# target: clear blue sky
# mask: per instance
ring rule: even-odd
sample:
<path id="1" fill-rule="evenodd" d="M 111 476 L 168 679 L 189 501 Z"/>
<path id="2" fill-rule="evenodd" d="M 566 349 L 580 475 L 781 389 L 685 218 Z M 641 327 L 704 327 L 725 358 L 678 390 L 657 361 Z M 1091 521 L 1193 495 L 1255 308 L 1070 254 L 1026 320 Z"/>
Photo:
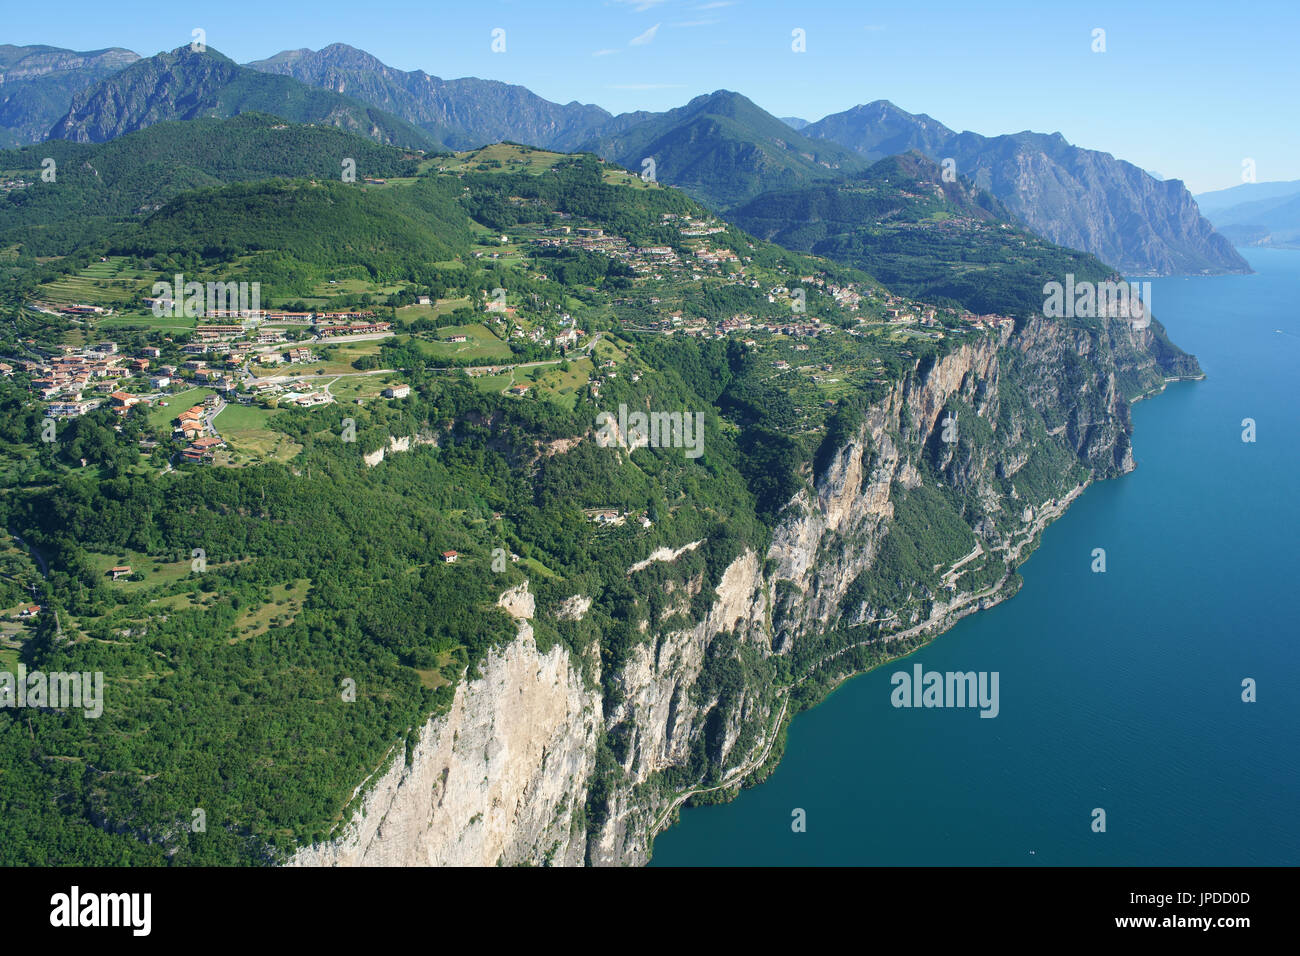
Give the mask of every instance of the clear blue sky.
<path id="1" fill-rule="evenodd" d="M 444 78 L 476 76 L 521 84 L 552 100 L 592 102 L 612 111 L 666 109 L 718 88 L 737 90 L 776 115 L 811 119 L 882 97 L 958 129 L 993 134 L 1023 130 L 1058 131 L 1075 144 L 1110 152 L 1200 192 L 1240 184 L 1243 158 L 1255 159 L 1258 181 L 1300 179 L 1300 127 L 1296 102 L 1300 89 L 1300 3 L 1295 0 L 1111 2 L 917 0 L 884 4 L 847 0 L 437 0 L 376 2 L 249 0 L 171 4 L 71 0 L 56 6 L 12 3 L 6 11 L 4 41 L 89 49 L 120 45 L 148 55 L 189 42 L 193 27 L 205 28 L 209 45 L 242 63 L 286 49 L 348 42 L 401 69 L 421 69 Z M 505 29 L 506 52 L 491 52 L 491 30 Z M 1105 29 L 1106 53 L 1092 53 L 1093 29 Z M 806 53 L 791 51 L 795 28 L 806 31 Z"/>

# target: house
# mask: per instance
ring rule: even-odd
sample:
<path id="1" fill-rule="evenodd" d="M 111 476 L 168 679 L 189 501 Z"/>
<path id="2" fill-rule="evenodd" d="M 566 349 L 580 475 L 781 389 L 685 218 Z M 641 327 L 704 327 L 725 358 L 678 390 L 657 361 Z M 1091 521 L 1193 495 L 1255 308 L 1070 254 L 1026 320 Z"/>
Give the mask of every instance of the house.
<path id="1" fill-rule="evenodd" d="M 509 388 L 509 393 L 513 395 L 520 396 L 526 395 L 528 393 L 530 386 L 522 385 L 517 385 Z"/>
<path id="2" fill-rule="evenodd" d="M 397 399 L 406 398 L 410 393 L 410 386 L 407 384 L 399 384 L 383 389 L 383 397 Z"/>
<path id="3" fill-rule="evenodd" d="M 48 413 L 54 418 L 66 418 L 82 416 L 92 407 L 90 402 L 77 402 L 66 401 L 51 403 L 47 408 Z"/>
<path id="4" fill-rule="evenodd" d="M 448 564 L 456 562 L 459 556 L 457 551 L 452 550 L 442 552 L 442 558 L 444 562 Z"/>
<path id="5" fill-rule="evenodd" d="M 427 306 L 432 305 L 430 296 L 424 295 L 416 297 L 416 305 Z"/>
<path id="6" fill-rule="evenodd" d="M 448 340 L 452 343 L 463 343 L 467 341 L 467 336 L 463 334 L 452 335 Z"/>
<path id="7" fill-rule="evenodd" d="M 30 618 L 38 615 L 41 609 L 41 606 L 30 606 L 21 610 L 19 613 L 19 618 Z"/>
<path id="8" fill-rule="evenodd" d="M 165 388 L 169 386 L 171 382 L 171 377 L 164 375 L 150 376 L 150 385 L 155 388 Z"/>
<path id="9" fill-rule="evenodd" d="M 132 572 L 131 566 L 123 565 L 121 566 L 115 566 L 109 569 L 106 573 L 115 581 L 122 577 L 129 576 Z"/>
<path id="10" fill-rule="evenodd" d="M 146 357 L 151 358 L 160 358 L 161 354 L 161 350 L 157 347 L 149 346 L 141 348 L 141 354 Z"/>
<path id="11" fill-rule="evenodd" d="M 212 436 L 200 438 L 193 441 L 191 447 L 204 451 L 207 451 L 226 446 L 224 440 L 219 437 Z"/>

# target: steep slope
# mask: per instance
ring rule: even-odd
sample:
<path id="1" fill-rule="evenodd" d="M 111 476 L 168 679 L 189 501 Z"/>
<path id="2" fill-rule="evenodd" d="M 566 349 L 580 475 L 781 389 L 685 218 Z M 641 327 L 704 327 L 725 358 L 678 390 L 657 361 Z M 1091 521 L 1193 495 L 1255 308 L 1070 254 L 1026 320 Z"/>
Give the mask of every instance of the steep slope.
<path id="1" fill-rule="evenodd" d="M 19 46 L 0 44 L 0 148 L 38 142 L 45 137 L 53 123 L 66 113 L 75 95 L 140 59 L 139 55 L 125 49 L 113 48 L 82 52 L 41 45 Z"/>
<path id="2" fill-rule="evenodd" d="M 924 115 L 911 115 L 885 101 L 878 101 L 821 119 L 804 130 L 805 135 L 837 142 L 872 160 L 914 148 L 936 160 L 953 158 L 959 171 L 1003 201 L 1011 211 L 1038 234 L 1058 244 L 1089 252 L 1131 274 L 1206 274 L 1250 272 L 1248 264 L 1201 215 L 1181 180 L 1158 181 L 1137 167 L 1107 154 L 1070 145 L 1060 134 L 1020 133 L 989 138 L 969 131 L 958 134 Z"/>
<path id="3" fill-rule="evenodd" d="M 764 194 L 730 211 L 728 217 L 749 232 L 792 249 L 824 256 L 861 268 L 897 292 L 939 304 L 956 304 L 980 314 L 994 313 L 1026 317 L 1042 310 L 1042 286 L 1072 273 L 1078 279 L 1103 280 L 1113 271 L 1094 257 L 1053 245 L 1017 225 L 1004 205 L 963 177 L 947 183 L 938 165 L 915 151 L 881 160 L 865 172 L 845 180 Z"/>
<path id="4" fill-rule="evenodd" d="M 639 173 L 646 158 L 654 159 L 656 179 L 681 188 L 715 209 L 737 203 L 770 189 L 796 186 L 862 169 L 866 164 L 846 149 L 825 141 L 813 141 L 737 93 L 722 90 L 697 97 L 685 106 L 648 118 L 614 134 L 605 135 L 583 147 Z"/>
<path id="5" fill-rule="evenodd" d="M 506 140 L 552 149 L 568 150 L 608 126 L 613 117 L 600 107 L 573 102 L 563 105 L 550 102 L 521 86 L 474 78 L 444 80 L 420 71 L 402 71 L 387 66 L 371 54 L 337 42 L 317 51 L 306 49 L 286 51 L 245 66 L 266 73 L 290 76 L 306 84 L 346 95 L 389 112 L 423 128 L 452 149 L 467 149 Z"/>
<path id="6" fill-rule="evenodd" d="M 250 111 L 269 113 L 292 121 L 335 126 L 386 144 L 433 149 L 440 147 L 435 138 L 401 119 L 337 93 L 309 87 L 289 77 L 269 75 L 240 66 L 211 48 L 200 53 L 186 46 L 142 60 L 75 96 L 67 114 L 52 127 L 49 137 L 80 142 L 103 142 L 162 121 L 231 116 Z"/>

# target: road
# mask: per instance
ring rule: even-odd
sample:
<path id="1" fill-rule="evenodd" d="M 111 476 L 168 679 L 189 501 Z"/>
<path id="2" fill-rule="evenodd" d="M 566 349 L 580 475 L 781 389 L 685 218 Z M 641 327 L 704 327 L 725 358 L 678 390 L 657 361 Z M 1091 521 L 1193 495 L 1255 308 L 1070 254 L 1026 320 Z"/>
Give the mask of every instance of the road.
<path id="1" fill-rule="evenodd" d="M 651 829 L 650 834 L 651 840 L 666 825 L 672 814 L 678 807 L 693 796 L 736 786 L 747 776 L 765 763 L 778 738 L 788 705 L 788 689 L 783 695 L 780 713 L 773 725 L 771 734 L 761 754 L 733 769 L 721 783 L 710 787 L 701 787 L 688 790 L 675 797 L 668 807 L 657 819 Z"/>

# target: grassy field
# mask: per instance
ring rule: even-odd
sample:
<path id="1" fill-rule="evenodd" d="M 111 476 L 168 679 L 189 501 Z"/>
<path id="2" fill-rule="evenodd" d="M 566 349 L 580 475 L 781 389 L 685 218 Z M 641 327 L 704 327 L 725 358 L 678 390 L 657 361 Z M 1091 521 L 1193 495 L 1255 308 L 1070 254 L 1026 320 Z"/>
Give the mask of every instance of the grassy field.
<path id="1" fill-rule="evenodd" d="M 39 287 L 37 297 L 53 304 L 89 304 L 119 306 L 137 302 L 152 289 L 154 274 L 134 271 L 127 268 L 127 260 L 123 257 L 111 257 L 105 262 L 95 262 L 74 275 L 62 276 Z"/>
<path id="2" fill-rule="evenodd" d="M 330 385 L 330 391 L 339 403 L 346 404 L 359 399 L 370 399 L 382 397 L 382 391 L 390 382 L 400 381 L 400 375 L 393 373 L 380 375 L 352 375 L 336 379 Z"/>
<path id="3" fill-rule="evenodd" d="M 462 171 L 476 171 L 480 165 L 511 172 L 526 172 L 538 174 L 550 168 L 560 160 L 566 158 L 564 154 L 500 143 L 465 152 L 457 153 L 450 157 L 438 157 L 422 162 L 422 168 L 440 167 L 449 172 Z M 501 167 L 495 167 L 493 163 L 499 163 Z"/>
<path id="4" fill-rule="evenodd" d="M 260 606 L 246 609 L 236 623 L 238 637 L 230 639 L 229 643 L 236 643 L 262 635 L 272 628 L 291 624 L 300 611 L 311 584 L 311 578 L 297 578 L 292 583 L 275 585 L 270 590 L 270 601 Z"/>
<path id="5" fill-rule="evenodd" d="M 155 316 L 151 313 L 117 315 L 95 320 L 94 327 L 99 330 L 120 329 L 158 330 L 171 330 L 190 331 L 194 329 L 198 321 L 197 317 L 175 316 Z"/>
<path id="6" fill-rule="evenodd" d="M 475 388 L 483 392 L 499 393 L 513 384 L 512 374 L 508 373 L 477 377 L 470 380 Z M 458 370 L 452 374 L 460 375 L 465 374 Z"/>
<path id="7" fill-rule="evenodd" d="M 407 336 L 398 337 L 399 344 L 414 342 L 424 354 L 436 359 L 456 358 L 482 362 L 486 364 L 508 361 L 513 356 L 509 346 L 486 327 L 480 324 L 446 327 L 437 331 L 437 341 Z M 467 336 L 467 341 L 462 343 L 449 342 L 450 337 L 462 334 Z"/>
<path id="8" fill-rule="evenodd" d="M 584 357 L 570 362 L 569 370 L 565 371 L 560 365 L 540 366 L 543 370 L 539 379 L 533 380 L 533 369 L 520 370 L 516 375 L 516 383 L 530 385 L 532 392 L 543 396 L 571 410 L 577 403 L 577 391 L 589 382 L 595 369 L 590 359 Z"/>
<path id="9" fill-rule="evenodd" d="M 214 454 L 214 464 L 242 465 L 267 460 L 287 461 L 301 450 L 301 446 L 291 441 L 289 437 L 269 427 L 270 420 L 283 412 L 278 409 L 266 409 L 256 406 L 226 405 L 214 420 L 214 426 L 229 447 Z"/>
<path id="10" fill-rule="evenodd" d="M 432 305 L 411 305 L 402 307 L 396 310 L 397 321 L 406 326 L 422 317 L 432 319 L 449 313 L 460 307 L 470 307 L 471 303 L 469 297 L 450 299 L 439 299 Z"/>
<path id="11" fill-rule="evenodd" d="M 391 337 L 383 339 L 375 339 L 342 343 L 337 345 L 321 346 L 314 350 L 320 355 L 328 355 L 328 359 L 320 363 L 314 363 L 309 367 L 313 373 L 318 367 L 330 374 L 343 374 L 358 371 L 352 364 L 360 356 L 371 355 L 378 356 L 385 341 L 389 341 Z"/>
<path id="12" fill-rule="evenodd" d="M 143 581 L 130 581 L 123 579 L 111 583 L 111 586 L 130 592 L 137 591 L 173 583 L 189 576 L 191 572 L 191 563 L 189 559 L 168 563 L 159 562 L 145 554 L 130 550 L 125 550 L 115 554 L 89 553 L 89 558 L 96 569 L 102 574 L 106 574 L 109 568 L 119 565 L 129 565 L 133 572 L 141 572 L 145 576 Z"/>
<path id="13" fill-rule="evenodd" d="M 150 425 L 155 431 L 162 430 L 170 431 L 169 425 L 181 412 L 195 405 L 200 404 L 210 395 L 216 394 L 213 390 L 208 388 L 195 388 L 168 396 L 163 400 L 168 403 L 166 407 L 155 405 L 151 410 L 148 417 Z"/>

